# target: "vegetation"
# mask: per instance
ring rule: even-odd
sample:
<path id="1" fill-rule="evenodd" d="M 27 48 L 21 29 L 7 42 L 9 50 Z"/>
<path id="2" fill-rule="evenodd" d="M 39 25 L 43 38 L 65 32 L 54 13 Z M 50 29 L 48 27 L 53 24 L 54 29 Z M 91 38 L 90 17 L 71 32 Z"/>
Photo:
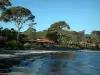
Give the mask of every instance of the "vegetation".
<path id="1" fill-rule="evenodd" d="M 8 6 L 11 6 L 12 5 L 10 1 L 8 0 L 0 0 L 0 9 L 2 10 L 6 10 Z"/>
<path id="2" fill-rule="evenodd" d="M 34 23 L 35 16 L 33 15 L 32 14 L 30 10 L 21 6 L 18 6 L 14 7 L 10 5 L 12 5 L 10 1 L 9 3 L 9 0 L 0 0 L 0 10 L 2 10 L 1 13 L 0 17 L 0 21 L 7 22 L 11 22 L 15 24 L 18 30 L 17 31 L 13 28 L 10 29 L 6 28 L 0 27 L 0 48 L 8 49 L 12 50 L 10 49 L 38 49 L 40 47 L 41 49 L 43 45 L 38 44 L 34 42 L 35 40 L 43 38 L 46 38 L 54 42 L 53 45 L 56 47 L 51 46 L 52 48 L 56 48 L 55 47 L 63 49 L 63 48 L 68 49 L 66 48 L 71 49 L 100 49 L 100 31 L 92 31 L 91 34 L 85 34 L 85 31 L 75 32 L 77 31 L 72 31 L 70 30 L 70 26 L 64 21 L 59 21 L 52 24 L 50 26 L 47 30 L 43 30 L 43 31 L 36 32 L 36 28 L 35 30 L 34 25 L 35 24 L 37 23 Z M 29 25 L 29 27 L 26 31 L 22 32 L 19 31 L 25 26 L 28 25 Z M 7 6 L 11 6 L 10 8 Z"/>
<path id="3" fill-rule="evenodd" d="M 48 30 L 47 30 L 36 32 L 36 28 L 35 30 L 32 26 L 28 26 L 30 27 L 24 32 L 21 32 L 20 35 L 20 42 L 22 45 L 21 44 L 22 49 L 38 49 L 40 46 L 42 49 L 41 45 L 34 43 L 35 42 L 31 42 L 29 41 L 33 41 L 37 39 L 43 38 L 47 38 L 53 41 L 54 41 L 55 44 L 60 46 L 57 46 L 61 48 L 60 49 L 66 48 L 70 49 L 68 48 L 75 49 L 100 49 L 100 31 L 92 31 L 91 34 L 85 34 L 85 32 L 83 31 L 78 32 L 74 31 L 64 30 L 63 29 L 59 31 L 56 31 L 56 32 L 52 30 L 53 31 L 49 31 L 49 30 L 51 27 L 51 25 L 49 29 L 48 27 Z M 1 48 L 10 49 L 21 49 L 16 47 L 18 46 L 16 45 L 17 43 L 16 39 L 17 35 L 17 31 L 12 28 L 11 29 L 0 27 L 0 46 Z M 58 34 L 62 33 L 61 34 L 61 35 Z M 57 28 L 56 26 L 55 28 Z"/>
<path id="4" fill-rule="evenodd" d="M 49 39 L 54 41 L 55 43 L 59 44 L 63 43 L 61 41 L 63 38 L 63 41 L 66 37 L 65 38 L 66 34 L 65 31 L 66 33 L 67 29 L 70 29 L 69 25 L 64 21 L 58 21 L 60 22 L 56 22 L 49 27 L 51 28 L 48 28 L 46 37 L 49 38 Z"/>
<path id="5" fill-rule="evenodd" d="M 15 7 L 13 7 L 9 8 L 2 13 L 1 16 L 2 21 L 7 22 L 13 22 L 16 26 L 18 30 L 17 38 L 17 42 L 19 42 L 19 37 L 21 28 L 23 28 L 25 26 L 26 22 L 31 20 L 32 21 L 31 24 L 35 24 L 33 23 L 34 21 L 35 16 L 32 15 L 31 11 L 26 8 L 19 6 Z M 29 25 L 28 23 L 27 25 Z"/>
<path id="6" fill-rule="evenodd" d="M 11 29 L 0 27 L 0 48 L 11 49 L 15 49 L 16 48 L 17 50 L 17 43 L 16 39 L 17 35 L 17 31 L 12 28 Z M 26 36 L 23 34 L 21 34 L 20 37 L 21 38 L 20 41 L 22 44 L 24 43 L 25 39 Z M 10 47 L 12 48 L 9 48 Z"/>
<path id="7" fill-rule="evenodd" d="M 38 39 L 42 38 L 46 38 L 47 32 L 47 30 L 42 30 L 44 31 L 40 31 L 36 32 L 36 36 Z"/>
<path id="8" fill-rule="evenodd" d="M 30 27 L 25 31 L 24 30 L 24 34 L 27 36 L 27 40 L 34 41 L 32 40 L 36 40 L 36 28 L 35 30 L 32 26 L 28 26 Z"/>
<path id="9" fill-rule="evenodd" d="M 20 35 L 20 43 L 22 44 L 21 47 L 22 47 L 21 49 L 34 49 L 34 48 L 38 49 L 39 47 L 43 48 L 41 46 L 33 42 L 29 42 L 32 41 L 33 41 L 40 38 L 47 38 L 53 41 L 54 41 L 55 44 L 60 45 L 57 47 L 61 47 L 60 49 L 66 48 L 70 49 L 68 48 L 75 49 L 100 49 L 100 31 L 92 31 L 91 34 L 85 34 L 84 31 L 79 32 L 73 31 L 68 31 L 62 30 L 62 34 L 60 36 L 56 34 L 58 33 L 55 32 L 49 33 L 48 30 L 43 31 L 39 32 L 36 32 L 34 28 L 29 27 L 25 32 L 21 32 Z M 1 48 L 10 49 L 19 49 L 21 48 L 17 48 L 17 44 L 16 46 L 17 42 L 16 39 L 17 35 L 17 31 L 12 28 L 11 29 L 0 27 L 0 46 Z M 60 40 L 56 40 L 58 39 L 60 38 Z M 42 35 L 39 35 L 40 34 Z"/>

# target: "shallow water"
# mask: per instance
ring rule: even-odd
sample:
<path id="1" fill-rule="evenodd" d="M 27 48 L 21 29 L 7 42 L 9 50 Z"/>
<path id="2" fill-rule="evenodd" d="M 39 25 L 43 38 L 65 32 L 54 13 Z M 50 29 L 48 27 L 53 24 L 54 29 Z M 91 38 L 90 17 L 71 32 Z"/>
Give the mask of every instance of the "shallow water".
<path id="1" fill-rule="evenodd" d="M 9 68 L 10 70 L 10 72 L 5 74 L 12 75 L 100 75 L 100 52 L 89 52 L 79 51 L 73 52 L 73 51 L 71 52 L 56 53 L 52 54 L 54 53 L 49 54 L 45 54 L 41 56 L 38 56 L 23 60 L 20 60 L 20 63 Z"/>

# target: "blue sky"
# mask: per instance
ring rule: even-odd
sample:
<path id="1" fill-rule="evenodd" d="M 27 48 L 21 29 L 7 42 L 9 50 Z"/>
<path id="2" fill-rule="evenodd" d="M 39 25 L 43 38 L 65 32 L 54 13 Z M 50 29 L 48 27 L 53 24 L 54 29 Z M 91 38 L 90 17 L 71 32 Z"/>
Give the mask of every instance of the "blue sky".
<path id="1" fill-rule="evenodd" d="M 87 32 L 85 33 L 89 33 L 93 30 L 100 30 L 100 0 L 11 0 L 11 1 L 14 7 L 15 6 L 22 6 L 27 8 L 30 9 L 33 14 L 34 15 L 36 16 L 35 21 L 38 24 L 35 27 L 37 31 L 41 31 L 47 29 L 52 24 L 55 22 L 63 20 L 67 22 L 70 26 L 72 31 L 73 30 L 79 31 L 84 30 Z M 11 28 L 13 27 L 16 28 L 14 24 L 8 23 L 1 23 L 0 25 L 4 27 Z M 27 27 L 25 27 L 20 31 L 23 31 L 27 29 Z"/>

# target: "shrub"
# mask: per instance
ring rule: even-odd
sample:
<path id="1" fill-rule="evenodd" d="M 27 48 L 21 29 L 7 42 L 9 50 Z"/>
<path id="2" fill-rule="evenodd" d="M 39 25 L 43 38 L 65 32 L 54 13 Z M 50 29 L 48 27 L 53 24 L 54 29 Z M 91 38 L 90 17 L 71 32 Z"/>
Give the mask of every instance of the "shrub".
<path id="1" fill-rule="evenodd" d="M 16 49 L 14 50 L 18 49 L 17 43 L 16 40 L 11 40 L 13 41 L 8 41 L 7 46 L 9 47 L 7 48 L 11 50 L 14 49 Z"/>

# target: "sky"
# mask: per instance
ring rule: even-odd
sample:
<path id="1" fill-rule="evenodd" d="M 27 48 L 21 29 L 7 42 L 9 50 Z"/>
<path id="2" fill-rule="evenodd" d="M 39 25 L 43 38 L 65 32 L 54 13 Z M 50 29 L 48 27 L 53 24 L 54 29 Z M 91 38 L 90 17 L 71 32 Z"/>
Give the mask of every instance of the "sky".
<path id="1" fill-rule="evenodd" d="M 45 30 L 49 28 L 51 24 L 53 24 L 55 22 L 62 21 L 66 21 L 66 23 L 70 26 L 71 30 L 80 31 L 85 30 L 86 33 L 89 33 L 94 30 L 100 30 L 100 0 L 10 0 L 12 4 L 12 6 L 22 6 L 29 9 L 35 17 L 35 21 L 37 24 L 35 26 L 36 30 L 39 31 Z M 1 23 L 0 21 L 0 25 L 6 28 L 12 28 L 12 27 L 16 29 L 15 25 L 10 23 Z M 25 31 L 28 27 L 26 27 L 28 26 L 24 27 L 21 31 Z"/>

